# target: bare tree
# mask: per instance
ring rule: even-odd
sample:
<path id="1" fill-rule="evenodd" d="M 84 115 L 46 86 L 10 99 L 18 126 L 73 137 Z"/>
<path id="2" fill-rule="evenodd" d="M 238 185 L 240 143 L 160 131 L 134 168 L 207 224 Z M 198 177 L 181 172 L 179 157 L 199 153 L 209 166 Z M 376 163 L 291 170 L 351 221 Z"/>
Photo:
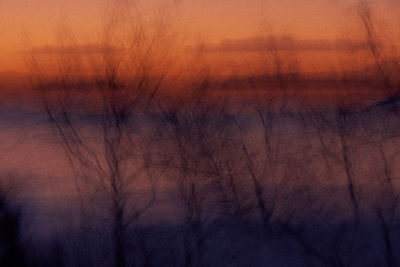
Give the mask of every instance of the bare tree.
<path id="1" fill-rule="evenodd" d="M 138 11 L 123 1 L 111 1 L 105 11 L 101 45 L 97 46 L 98 53 L 88 59 L 87 55 L 77 52 L 71 53 L 71 48 L 76 47 L 78 43 L 76 38 L 62 27 L 56 54 L 57 58 L 56 65 L 58 71 L 54 81 L 45 80 L 39 71 L 41 66 L 40 61 L 33 51 L 27 61 L 32 73 L 32 83 L 42 96 L 43 107 L 47 114 L 54 134 L 59 136 L 62 146 L 73 170 L 77 189 L 82 200 L 88 199 L 90 203 L 103 207 L 111 220 L 110 224 L 114 266 L 127 266 L 128 236 L 132 226 L 151 207 L 155 197 L 155 180 L 151 170 L 152 152 L 152 128 L 146 115 L 150 113 L 153 101 L 164 82 L 165 72 L 155 71 L 162 68 L 160 47 L 167 49 L 167 43 L 162 43 L 166 40 L 168 18 L 166 11 L 154 21 L 151 28 Z"/>
<path id="2" fill-rule="evenodd" d="M 370 4 L 368 0 L 358 0 L 357 11 L 364 30 L 365 37 L 365 41 L 373 58 L 376 70 L 377 76 L 383 83 L 383 88 L 386 94 L 387 100 L 382 102 L 381 104 L 389 103 L 398 98 L 400 91 L 397 79 L 397 74 L 400 70 L 400 66 L 398 60 L 389 57 L 384 43 L 379 36 L 379 29 L 377 29 L 376 24 Z"/>
<path id="3" fill-rule="evenodd" d="M 224 218 L 231 218 L 240 214 L 242 205 L 234 166 L 238 161 L 233 149 L 235 143 L 230 130 L 234 127 L 233 117 L 227 110 L 227 99 L 225 95 L 216 93 L 218 83 L 206 71 L 197 76 L 199 77 L 183 86 L 187 93 L 182 96 L 176 96 L 159 103 L 162 119 L 161 127 L 163 131 L 161 135 L 167 148 L 164 152 L 164 166 L 168 180 L 174 184 L 173 195 L 177 201 L 178 217 L 182 225 L 183 266 L 207 266 L 205 255 L 207 244 L 207 240 L 216 230 L 215 225 Z"/>

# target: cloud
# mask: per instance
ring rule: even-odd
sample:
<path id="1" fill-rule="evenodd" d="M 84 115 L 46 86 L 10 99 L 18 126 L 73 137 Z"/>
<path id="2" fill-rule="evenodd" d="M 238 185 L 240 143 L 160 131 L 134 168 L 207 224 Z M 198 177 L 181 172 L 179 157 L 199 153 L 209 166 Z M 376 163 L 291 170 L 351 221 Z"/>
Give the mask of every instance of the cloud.
<path id="1" fill-rule="evenodd" d="M 311 40 L 303 39 L 297 39 L 290 35 L 276 35 L 278 36 L 262 37 L 258 36 L 254 37 L 238 39 L 223 39 L 220 43 L 213 45 L 209 45 L 204 49 L 210 52 L 214 51 L 227 52 L 247 52 L 278 51 L 307 51 L 330 50 L 362 50 L 367 49 L 367 45 L 364 42 L 356 40 L 338 39 L 332 41 L 323 39 L 315 39 Z"/>
<path id="2" fill-rule="evenodd" d="M 116 48 L 111 46 L 107 46 L 99 44 L 86 44 L 88 45 L 74 46 L 46 46 L 33 48 L 32 51 L 35 54 L 51 55 L 54 54 L 102 54 L 114 52 L 118 49 Z"/>

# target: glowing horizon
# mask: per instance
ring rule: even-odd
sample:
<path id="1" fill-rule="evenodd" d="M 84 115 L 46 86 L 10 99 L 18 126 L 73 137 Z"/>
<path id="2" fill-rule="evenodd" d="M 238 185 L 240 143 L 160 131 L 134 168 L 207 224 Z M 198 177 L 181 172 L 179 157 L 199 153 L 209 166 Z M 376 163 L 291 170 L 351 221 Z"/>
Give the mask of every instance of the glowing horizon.
<path id="1" fill-rule="evenodd" d="M 355 8 L 358 0 L 346 1 L 342 0 L 332 1 L 295 0 L 269 1 L 222 0 L 217 2 L 209 0 L 199 1 L 192 0 L 182 1 L 172 0 L 168 1 L 160 0 L 136 2 L 133 9 L 138 14 L 151 17 L 166 11 L 169 16 L 171 32 L 180 38 L 179 45 L 184 45 L 176 50 L 186 51 L 199 43 L 203 43 L 209 46 L 216 46 L 228 40 L 239 40 L 254 38 L 268 34 L 279 36 L 289 34 L 297 40 L 304 40 L 310 42 L 321 40 L 330 41 L 345 38 L 352 40 L 361 40 L 365 37 L 360 30 L 361 24 L 358 20 Z M 22 54 L 27 50 L 27 39 L 35 49 L 51 48 L 56 44 L 57 36 L 60 25 L 65 23 L 82 45 L 92 45 L 98 43 L 104 17 L 102 15 L 110 1 L 102 0 L 79 1 L 43 0 L 29 1 L 16 0 L 0 2 L 0 8 L 4 11 L 0 20 L 1 59 L 0 71 L 13 71 L 22 72 L 25 67 Z M 370 1 L 379 28 L 385 28 L 384 37 L 390 36 L 390 41 L 396 43 L 398 39 L 398 31 L 395 26 L 398 20 L 395 16 L 400 6 L 392 1 Z M 213 57 L 212 63 L 217 66 L 226 65 L 232 60 L 243 57 L 240 53 Z M 332 67 L 326 65 L 321 67 L 327 70 Z M 185 51 L 182 57 L 188 57 Z M 328 57 L 333 58 L 332 52 Z M 320 65 L 313 68 L 319 69 Z"/>

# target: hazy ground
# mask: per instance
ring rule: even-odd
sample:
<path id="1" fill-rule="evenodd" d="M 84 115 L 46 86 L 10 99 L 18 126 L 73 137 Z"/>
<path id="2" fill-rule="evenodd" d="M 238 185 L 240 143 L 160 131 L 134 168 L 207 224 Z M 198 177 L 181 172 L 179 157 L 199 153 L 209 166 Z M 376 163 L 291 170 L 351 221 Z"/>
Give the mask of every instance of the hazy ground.
<path id="1" fill-rule="evenodd" d="M 398 192 L 400 167 L 397 163 L 400 156 L 397 148 L 400 144 L 400 117 L 394 108 L 398 108 L 397 102 L 380 106 L 359 105 L 346 111 L 345 126 L 339 111 L 331 105 L 315 108 L 291 99 L 286 112 L 271 111 L 268 132 L 270 147 L 269 153 L 264 151 L 265 131 L 257 113 L 249 108 L 244 112 L 228 114 L 229 120 L 233 122 L 224 134 L 245 144 L 264 189 L 265 202 L 275 206 L 269 227 L 278 228 L 268 234 L 264 233 L 257 218 L 257 201 L 241 147 L 225 152 L 236 158 L 235 172 L 245 216 L 237 219 L 224 219 L 212 226 L 212 219 L 204 219 L 201 224 L 211 232 L 206 237 L 202 259 L 212 265 L 227 264 L 226 260 L 238 266 L 248 266 L 248 258 L 255 265 L 268 262 L 275 266 L 307 265 L 311 262 L 318 265 L 326 259 L 333 261 L 332 256 L 320 256 L 318 250 L 323 255 L 331 248 L 328 244 L 337 238 L 347 239 L 351 227 L 357 227 L 355 238 L 361 238 L 355 244 L 367 247 L 354 249 L 354 264 L 365 264 L 385 262 L 385 247 L 380 244 L 381 234 L 376 211 L 391 205 L 393 199 L 385 199 L 394 192 L 394 199 Z M 51 130 L 47 115 L 41 111 L 10 105 L 1 109 L 0 158 L 3 183 L 16 185 L 11 199 L 22 207 L 26 235 L 35 240 L 51 240 L 69 237 L 60 243 L 64 250 L 64 258 L 76 257 L 72 239 L 85 239 L 95 260 L 103 263 L 108 260 L 94 256 L 102 250 L 102 245 L 89 245 L 98 238 L 96 233 L 85 231 L 81 222 L 80 200 L 76 190 L 78 185 L 57 134 Z M 153 265 L 180 265 L 180 237 L 182 215 L 176 191 L 175 171 L 157 171 L 156 200 L 137 222 L 145 233 L 146 243 L 154 254 Z M 348 179 L 343 158 L 342 134 L 345 136 L 353 182 L 359 207 L 358 211 L 361 221 L 355 226 L 342 226 L 352 222 L 354 218 L 348 187 Z M 95 225 L 93 230 L 107 229 L 105 211 L 101 196 L 97 196 L 95 203 L 89 203 L 91 218 L 86 218 L 85 225 Z M 151 129 L 155 123 L 163 128 L 162 116 L 154 113 L 149 119 L 142 119 L 143 128 Z M 89 140 L 96 140 L 100 137 L 93 127 L 80 121 L 79 125 Z M 215 203 L 210 202 L 203 207 L 206 218 L 218 218 Z M 173 150 L 174 145 L 163 139 L 152 145 L 159 151 Z M 399 218 L 395 210 L 391 222 L 392 246 L 396 246 L 398 230 L 393 218 Z M 300 239 L 292 231 L 279 230 L 282 224 L 289 223 L 294 229 L 301 224 Z M 215 113 L 209 119 L 213 128 L 228 115 Z M 314 245 L 317 252 L 310 250 L 300 241 L 304 239 Z M 388 194 L 384 180 L 390 175 L 392 186 Z M 203 192 L 205 198 L 214 199 L 213 190 Z M 350 241 L 340 241 L 343 246 L 338 249 L 343 252 Z M 184 121 L 192 118 L 190 114 L 182 114 L 180 118 Z M 363 234 L 372 238 L 364 245 Z M 207 137 L 218 141 L 219 134 Z M 143 190 L 150 190 L 145 184 Z M 341 235 L 340 227 L 345 227 Z M 75 265 L 74 261 L 65 264 Z M 241 130 L 235 126 L 240 124 Z"/>

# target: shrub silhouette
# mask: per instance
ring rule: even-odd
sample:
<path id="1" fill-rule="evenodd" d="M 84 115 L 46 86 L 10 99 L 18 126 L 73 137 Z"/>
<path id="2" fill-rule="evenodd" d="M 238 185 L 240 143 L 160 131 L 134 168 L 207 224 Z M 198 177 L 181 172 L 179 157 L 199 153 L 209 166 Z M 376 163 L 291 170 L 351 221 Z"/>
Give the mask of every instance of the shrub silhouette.
<path id="1" fill-rule="evenodd" d="M 1 193 L 0 200 L 0 266 L 25 266 L 25 253 L 24 248 L 21 241 L 21 214 L 19 209 L 12 206 L 8 201 L 5 193 Z"/>

